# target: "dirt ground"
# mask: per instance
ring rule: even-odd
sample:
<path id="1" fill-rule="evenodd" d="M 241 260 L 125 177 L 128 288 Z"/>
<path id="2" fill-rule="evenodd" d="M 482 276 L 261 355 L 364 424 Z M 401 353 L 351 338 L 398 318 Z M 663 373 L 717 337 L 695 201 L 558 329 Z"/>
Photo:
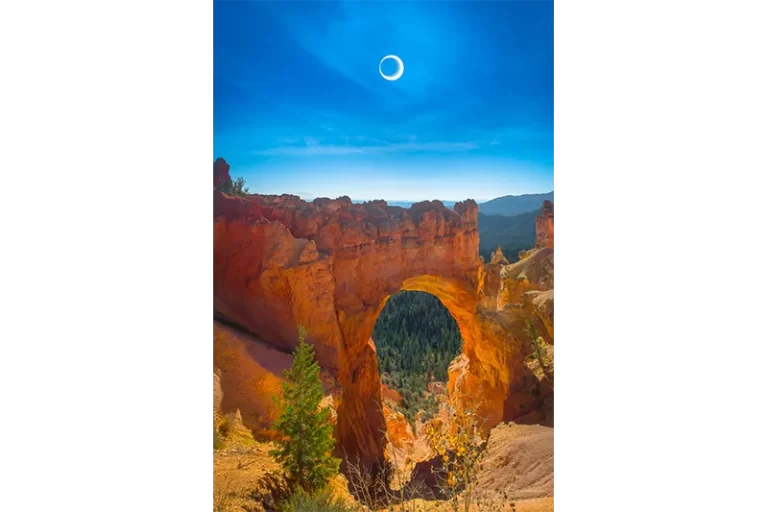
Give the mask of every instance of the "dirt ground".
<path id="1" fill-rule="evenodd" d="M 262 512 L 263 508 L 259 494 L 267 490 L 265 479 L 270 473 L 279 473 L 280 468 L 276 461 L 269 455 L 269 451 L 276 447 L 271 443 L 256 442 L 249 446 L 241 444 L 214 451 L 214 512 Z M 350 505 L 355 502 L 348 491 L 346 479 L 342 475 L 338 475 L 330 484 L 334 494 Z"/>
<path id="2" fill-rule="evenodd" d="M 279 470 L 279 465 L 267 454 L 273 447 L 271 443 L 257 443 L 251 447 L 239 447 L 216 450 L 214 454 L 214 512 L 244 512 L 260 508 L 253 496 L 253 492 L 261 487 L 260 481 L 268 472 Z"/>
<path id="3" fill-rule="evenodd" d="M 537 498 L 535 499 L 523 500 L 516 502 L 516 508 L 517 512 L 554 512 L 554 498 Z"/>
<path id="4" fill-rule="evenodd" d="M 494 508 L 483 507 L 482 509 L 475 506 L 470 507 L 470 512 L 554 512 L 554 498 L 551 497 L 547 498 L 539 498 L 520 500 L 514 501 L 514 508 L 508 503 L 501 505 L 497 503 Z M 448 502 L 431 502 L 420 500 L 414 500 L 413 502 L 409 502 L 402 506 L 398 505 L 392 509 L 386 508 L 375 512 L 402 512 L 412 511 L 423 512 L 450 512 L 453 510 Z"/>
<path id="5" fill-rule="evenodd" d="M 479 475 L 480 487 L 491 491 L 500 490 L 505 491 L 519 499 L 554 497 L 554 428 L 536 425 L 502 424 L 492 429 L 483 463 L 483 469 Z"/>
<path id="6" fill-rule="evenodd" d="M 492 511 L 539 512 L 554 512 L 554 428 L 536 425 L 502 424 L 493 429 L 490 436 L 482 471 L 479 476 L 479 488 L 493 496 L 503 491 L 515 499 L 515 507 L 494 507 Z M 279 472 L 279 466 L 268 453 L 275 446 L 271 443 L 252 442 L 235 444 L 214 451 L 214 512 L 259 512 L 263 510 L 259 500 L 259 492 L 265 490 L 263 479 L 269 472 Z M 431 501 L 416 500 L 407 504 L 402 510 L 419 510 L 423 512 L 448 512 L 452 509 L 448 503 Z M 352 505 L 345 478 L 340 475 L 331 483 L 335 494 Z M 486 508 L 480 509 L 473 507 L 471 512 L 485 512 Z M 402 506 L 397 506 L 392 510 L 399 511 Z"/>

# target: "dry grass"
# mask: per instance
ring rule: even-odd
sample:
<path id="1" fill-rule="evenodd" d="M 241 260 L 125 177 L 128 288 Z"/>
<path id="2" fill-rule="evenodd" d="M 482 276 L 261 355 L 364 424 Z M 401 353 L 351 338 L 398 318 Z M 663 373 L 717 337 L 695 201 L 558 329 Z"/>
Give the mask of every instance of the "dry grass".
<path id="1" fill-rule="evenodd" d="M 554 498 L 548 497 L 546 498 L 538 498 L 515 501 L 515 512 L 554 512 Z M 426 512 L 449 512 L 452 510 L 448 502 L 438 501 L 413 500 L 402 506 L 403 510 L 418 510 Z M 500 506 L 499 511 L 506 511 L 510 509 L 507 504 L 504 508 Z M 378 512 L 389 512 L 389 507 L 375 511 Z M 477 512 L 478 508 L 473 505 L 470 509 L 471 512 Z M 398 504 L 393 510 L 400 510 L 401 506 Z"/>
<path id="2" fill-rule="evenodd" d="M 481 489 L 494 493 L 508 492 L 522 499 L 516 500 L 514 510 L 505 502 L 493 500 L 492 507 L 471 508 L 471 512 L 499 512 L 513 510 L 517 512 L 554 512 L 552 452 L 552 429 L 547 427 L 509 424 L 497 426 L 493 431 L 487 450 L 484 470 L 480 476 Z M 270 479 L 280 487 L 283 479 L 270 476 L 280 474 L 280 466 L 268 453 L 276 446 L 269 442 L 257 442 L 242 425 L 237 414 L 223 418 L 217 417 L 216 423 L 220 427 L 226 423 L 226 436 L 222 436 L 222 448 L 214 451 L 214 512 L 263 512 L 263 501 L 270 492 Z M 393 510 L 429 512 L 451 512 L 450 502 L 417 499 L 398 503 Z M 333 495 L 340 498 L 356 512 L 364 508 L 349 495 L 347 478 L 340 475 L 330 483 Z M 400 451 L 390 450 L 390 456 L 398 457 L 404 455 Z M 389 512 L 388 507 L 380 512 Z"/>
<path id="3" fill-rule="evenodd" d="M 268 453 L 275 446 L 271 443 L 256 442 L 253 446 L 228 447 L 214 451 L 214 512 L 247 512 L 264 510 L 258 498 L 258 491 L 265 491 L 263 478 L 269 473 L 279 471 L 279 466 Z M 515 512 L 554 512 L 554 497 L 516 500 Z M 440 512 L 451 511 L 448 502 L 414 500 L 405 509 Z M 356 504 L 348 491 L 346 479 L 340 475 L 330 483 L 334 495 L 341 498 L 350 505 Z M 387 512 L 387 508 L 380 512 Z"/>
<path id="4" fill-rule="evenodd" d="M 262 478 L 270 472 L 279 470 L 279 465 L 267 454 L 274 446 L 270 443 L 257 443 L 249 447 L 230 447 L 214 451 L 214 512 L 244 512 L 252 510 L 259 510 L 260 505 L 254 497 L 253 492 L 263 487 Z"/>
<path id="5" fill-rule="evenodd" d="M 270 474 L 280 474 L 280 465 L 269 455 L 269 451 L 275 448 L 275 444 L 269 443 L 255 442 L 251 445 L 227 445 L 224 449 L 214 451 L 214 512 L 261 512 L 263 509 L 259 494 L 268 490 L 265 478 Z M 340 498 L 349 505 L 355 504 L 347 489 L 347 482 L 343 476 L 339 475 L 329 484 L 334 496 Z"/>

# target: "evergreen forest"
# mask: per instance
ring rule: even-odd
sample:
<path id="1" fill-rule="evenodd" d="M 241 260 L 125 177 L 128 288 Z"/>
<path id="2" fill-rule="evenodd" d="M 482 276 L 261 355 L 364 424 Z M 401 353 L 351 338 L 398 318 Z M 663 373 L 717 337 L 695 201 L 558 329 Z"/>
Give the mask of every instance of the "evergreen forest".
<path id="1" fill-rule="evenodd" d="M 437 410 L 437 403 L 433 396 L 425 396 L 428 384 L 433 381 L 446 382 L 448 365 L 461 351 L 461 337 L 455 320 L 435 296 L 424 292 L 404 291 L 391 295 L 375 324 L 373 335 L 382 381 L 389 387 L 399 392 L 403 397 L 401 410 L 410 421 L 419 410 L 425 410 L 429 418 Z"/>

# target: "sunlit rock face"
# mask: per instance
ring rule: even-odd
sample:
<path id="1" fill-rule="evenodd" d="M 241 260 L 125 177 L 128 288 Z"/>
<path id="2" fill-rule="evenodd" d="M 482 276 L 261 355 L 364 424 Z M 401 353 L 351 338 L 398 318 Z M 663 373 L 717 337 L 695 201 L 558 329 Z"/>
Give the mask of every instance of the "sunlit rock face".
<path id="1" fill-rule="evenodd" d="M 396 406 L 402 404 L 403 398 L 401 394 L 395 390 L 390 388 L 383 383 L 382 382 L 381 387 L 382 400 L 386 402 L 390 402 Z"/>
<path id="2" fill-rule="evenodd" d="M 292 359 L 290 355 L 281 353 L 268 345 L 258 343 L 254 339 L 227 326 L 214 321 L 214 393 L 215 407 L 219 413 L 224 414 L 239 410 L 244 425 L 253 431 L 257 437 L 272 437 L 271 427 L 279 413 L 272 397 L 281 392 L 283 371 L 290 366 Z"/>
<path id="3" fill-rule="evenodd" d="M 478 255 L 477 204 L 471 200 L 457 203 L 451 211 L 438 201 L 417 203 L 408 209 L 388 206 L 383 200 L 354 205 L 347 197 L 306 202 L 292 195 L 233 197 L 214 191 L 214 309 L 217 316 L 252 333 L 278 350 L 291 351 L 297 343 L 299 326 L 304 327 L 323 369 L 332 375 L 339 390 L 336 431 L 339 453 L 356 454 L 371 464 L 383 458 L 386 428 L 375 349 L 371 340 L 374 324 L 389 296 L 401 290 L 425 291 L 438 297 L 456 320 L 463 339 L 463 363 L 461 379 L 455 374 L 449 393 L 471 389 L 474 400 L 479 400 L 489 428 L 501 421 L 531 413 L 537 402 L 532 393 L 536 379 L 523 363 L 529 346 L 523 334 L 528 311 L 522 301 L 522 290 L 500 300 L 498 295 L 504 284 L 501 274 L 505 259 L 484 266 Z M 530 278 L 524 291 L 537 289 Z M 507 304 L 520 297 L 520 303 Z"/>
<path id="4" fill-rule="evenodd" d="M 405 416 L 400 412 L 390 408 L 386 403 L 383 407 L 383 413 L 387 426 L 387 431 L 389 434 L 389 441 L 397 448 L 402 448 L 414 442 L 415 436 L 413 431 Z"/>
<path id="5" fill-rule="evenodd" d="M 276 436 L 272 427 L 280 412 L 274 398 L 281 395 L 284 372 L 292 365 L 292 356 L 249 334 L 214 320 L 214 411 L 222 416 L 238 411 L 244 425 L 259 439 L 272 439 Z M 340 395 L 333 376 L 324 371 L 320 373 L 325 395 L 320 407 L 330 406 L 332 412 L 331 419 L 336 420 L 335 407 Z"/>

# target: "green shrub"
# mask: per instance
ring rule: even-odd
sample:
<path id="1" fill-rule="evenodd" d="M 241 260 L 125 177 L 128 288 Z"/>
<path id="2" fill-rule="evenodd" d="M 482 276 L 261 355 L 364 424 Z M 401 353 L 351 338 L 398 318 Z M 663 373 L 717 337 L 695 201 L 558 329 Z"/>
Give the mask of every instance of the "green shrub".
<path id="1" fill-rule="evenodd" d="M 309 494 L 300 489 L 295 492 L 285 501 L 280 506 L 280 512 L 352 512 L 351 508 L 338 498 L 333 497 L 332 493 L 327 488 L 314 494 Z"/>
<path id="2" fill-rule="evenodd" d="M 214 450 L 216 450 L 220 449 L 223 445 L 223 438 L 218 429 L 214 429 Z"/>
<path id="3" fill-rule="evenodd" d="M 216 189 L 229 195 L 238 196 L 243 196 L 249 193 L 249 189 L 243 185 L 245 185 L 245 181 L 243 177 L 239 177 L 234 181 L 230 180 L 221 182 Z"/>

